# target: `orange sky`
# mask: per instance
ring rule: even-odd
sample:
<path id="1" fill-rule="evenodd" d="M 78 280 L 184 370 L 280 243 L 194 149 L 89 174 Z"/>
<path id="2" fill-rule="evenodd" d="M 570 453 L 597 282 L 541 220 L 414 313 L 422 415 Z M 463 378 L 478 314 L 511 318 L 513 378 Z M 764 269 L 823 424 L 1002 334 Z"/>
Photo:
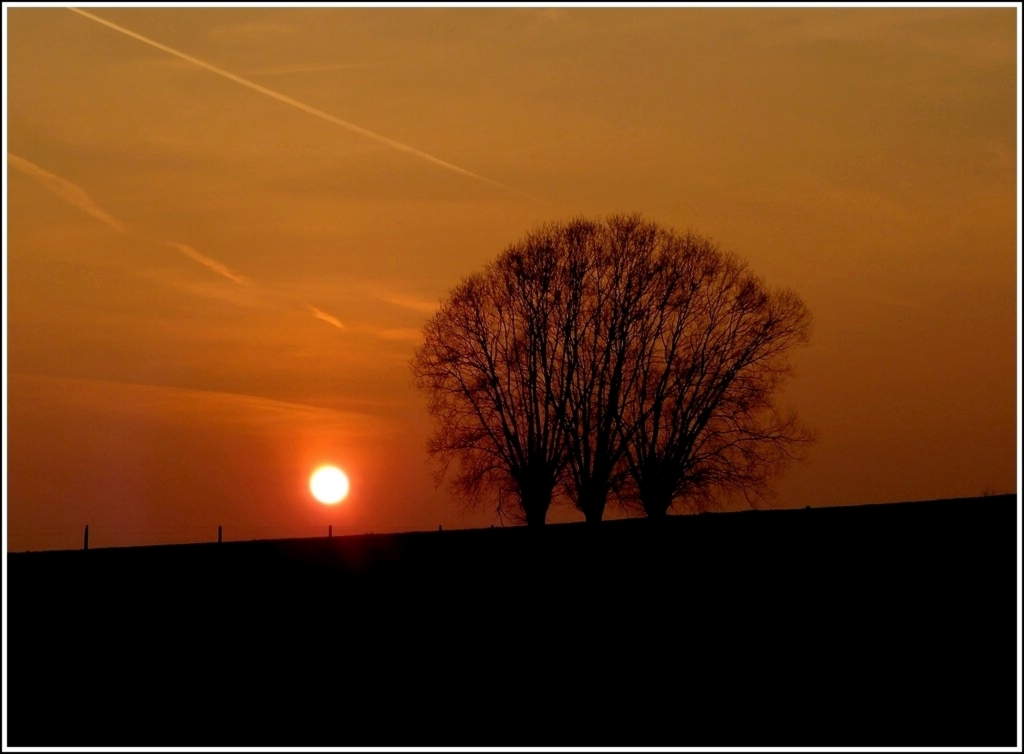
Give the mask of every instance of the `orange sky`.
<path id="1" fill-rule="evenodd" d="M 7 545 L 10 550 L 78 547 L 87 522 L 92 546 L 209 540 L 223 524 L 226 539 L 347 533 L 496 524 L 492 511 L 469 512 L 445 490 L 435 491 L 424 447 L 430 426 L 407 369 L 422 324 L 446 291 L 541 221 L 636 210 L 665 225 L 704 232 L 747 259 L 771 283 L 795 288 L 813 312 L 816 328 L 785 398 L 821 436 L 806 463 L 791 468 L 777 486 L 779 505 L 844 504 L 962 496 L 1017 490 L 1017 247 L 1016 9 L 812 9 L 592 9 L 120 8 L 86 9 L 124 32 L 63 8 L 7 8 L 6 76 Z M 326 508 L 310 498 L 307 476 L 321 462 L 335 462 L 350 474 L 353 490 L 344 504 Z M 548 520 L 578 520 L 565 506 Z"/>

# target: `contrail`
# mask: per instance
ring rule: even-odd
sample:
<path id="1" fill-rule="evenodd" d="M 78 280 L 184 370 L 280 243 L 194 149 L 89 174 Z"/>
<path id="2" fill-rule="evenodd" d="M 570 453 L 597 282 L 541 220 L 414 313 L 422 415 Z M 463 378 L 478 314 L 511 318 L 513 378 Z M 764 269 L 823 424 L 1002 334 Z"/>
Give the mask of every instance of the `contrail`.
<path id="1" fill-rule="evenodd" d="M 8 164 L 42 184 L 54 194 L 79 210 L 100 221 L 119 233 L 148 242 L 152 241 L 129 231 L 123 223 L 108 213 L 94 201 L 84 189 L 68 180 L 46 170 L 28 160 L 9 152 L 7 152 Z M 235 283 L 244 285 L 251 284 L 251 280 L 243 275 L 236 273 L 225 265 L 202 254 L 188 245 L 174 242 L 164 242 L 164 245 L 172 247 L 187 257 Z"/>
<path id="2" fill-rule="evenodd" d="M 146 242 L 155 243 L 155 241 L 129 232 L 126 226 L 99 206 L 84 189 L 69 181 L 42 168 L 30 161 L 8 152 L 7 157 L 9 165 L 38 181 L 53 193 L 81 211 L 99 220 L 117 232 Z M 173 248 L 185 256 L 221 276 L 239 285 L 253 285 L 253 280 L 232 270 L 228 266 L 197 251 L 189 245 L 175 242 L 160 242 L 165 246 Z M 336 317 L 313 306 L 307 305 L 312 316 L 326 322 L 339 329 L 346 330 L 346 326 Z"/>
<path id="3" fill-rule="evenodd" d="M 194 64 L 229 80 L 303 111 L 316 117 L 398 150 L 412 155 L 445 169 L 535 201 L 547 203 L 543 200 L 435 157 L 415 148 L 368 130 L 237 75 L 158 42 L 78 8 L 67 8 L 74 12 L 160 50 Z"/>
<path id="4" fill-rule="evenodd" d="M 127 230 L 123 224 L 104 210 L 79 186 L 46 170 L 23 158 L 7 152 L 8 164 L 42 184 L 53 193 L 81 211 L 102 222 L 122 234 L 127 234 Z"/>
<path id="5" fill-rule="evenodd" d="M 337 318 L 311 305 L 308 307 L 313 316 L 316 318 L 326 322 L 340 329 L 346 329 L 345 325 Z"/>
<path id="6" fill-rule="evenodd" d="M 185 244 L 170 242 L 166 242 L 166 245 L 173 247 L 179 251 L 184 255 L 222 276 L 238 284 L 244 285 L 248 285 L 252 283 L 251 279 L 243 275 L 236 273 L 225 265 L 200 253 L 193 248 Z"/>

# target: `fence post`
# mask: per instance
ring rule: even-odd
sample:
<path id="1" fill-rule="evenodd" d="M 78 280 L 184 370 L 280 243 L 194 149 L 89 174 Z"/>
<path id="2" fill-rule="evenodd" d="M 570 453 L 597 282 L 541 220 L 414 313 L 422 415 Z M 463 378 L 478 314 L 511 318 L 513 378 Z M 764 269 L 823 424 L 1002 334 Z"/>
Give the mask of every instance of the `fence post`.
<path id="1" fill-rule="evenodd" d="M 218 524 L 218 543 L 222 543 L 222 526 Z"/>
<path id="2" fill-rule="evenodd" d="M 84 535 L 84 550 L 88 550 L 89 542 L 89 526 L 85 524 Z"/>

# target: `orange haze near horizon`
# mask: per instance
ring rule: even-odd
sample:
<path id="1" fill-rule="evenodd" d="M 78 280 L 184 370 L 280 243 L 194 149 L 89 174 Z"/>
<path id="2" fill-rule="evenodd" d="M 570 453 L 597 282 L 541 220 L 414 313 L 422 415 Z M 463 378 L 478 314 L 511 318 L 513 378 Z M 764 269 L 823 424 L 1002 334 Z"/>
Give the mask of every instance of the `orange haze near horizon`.
<path id="1" fill-rule="evenodd" d="M 225 540 L 338 534 L 500 525 L 492 509 L 471 510 L 434 482 L 424 449 L 431 425 L 407 370 L 421 327 L 445 293 L 539 223 L 574 216 L 636 211 L 669 227 L 699 230 L 745 258 L 768 282 L 798 291 L 815 317 L 813 338 L 784 397 L 821 436 L 805 463 L 792 466 L 776 485 L 778 506 L 858 504 L 1018 490 L 1017 8 L 90 8 L 85 10 L 5 7 L 8 46 L 6 130 L 6 540 L 9 551 L 79 547 L 87 523 L 92 547 L 212 540 L 222 524 Z M 309 474 L 326 463 L 346 470 L 352 485 L 344 505 L 324 506 L 310 495 Z M 582 520 L 565 504 L 554 507 L 548 521 Z"/>

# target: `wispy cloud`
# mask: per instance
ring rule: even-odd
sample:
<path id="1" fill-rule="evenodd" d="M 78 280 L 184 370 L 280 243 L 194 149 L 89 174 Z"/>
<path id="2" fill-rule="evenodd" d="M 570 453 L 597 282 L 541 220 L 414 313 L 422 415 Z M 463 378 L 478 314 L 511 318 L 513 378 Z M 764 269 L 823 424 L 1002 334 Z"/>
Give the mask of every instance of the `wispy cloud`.
<path id="1" fill-rule="evenodd" d="M 367 62 L 365 63 L 333 64 L 294 64 L 260 69 L 249 71 L 246 75 L 257 76 L 272 76 L 297 74 L 315 72 L 389 66 L 395 64 L 388 62 Z"/>
<path id="2" fill-rule="evenodd" d="M 255 283 L 251 278 L 235 271 L 225 264 L 204 254 L 187 244 L 170 241 L 158 241 L 130 232 L 125 224 L 102 208 L 84 189 L 74 183 L 44 169 L 30 161 L 8 152 L 7 157 L 9 165 L 37 181 L 57 196 L 81 211 L 99 220 L 120 234 L 127 235 L 142 241 L 169 247 L 221 277 L 237 285 L 259 287 L 264 289 L 259 297 L 264 302 L 287 306 L 294 306 L 295 299 L 291 296 L 276 294 Z M 433 311 L 433 305 L 415 298 L 392 294 L 389 298 L 381 297 L 394 304 L 419 311 Z M 326 322 L 339 330 L 348 330 L 345 324 L 335 316 L 307 303 L 306 307 L 314 318 Z M 374 330 L 374 334 L 387 340 L 412 339 L 412 331 L 396 330 Z M 211 291 L 184 284 L 179 281 L 165 281 L 174 288 L 207 298 L 211 296 Z M 252 305 L 252 301 L 245 299 L 245 305 Z M 291 304 L 286 303 L 287 298 L 291 300 Z"/>
<path id="3" fill-rule="evenodd" d="M 398 293 L 384 292 L 377 292 L 375 294 L 380 300 L 398 307 L 418 312 L 431 314 L 438 309 L 439 305 L 438 301 L 423 299 Z"/>
<path id="4" fill-rule="evenodd" d="M 54 194 L 82 212 L 102 222 L 120 234 L 129 235 L 151 243 L 157 242 L 129 232 L 125 224 L 102 208 L 83 188 L 60 176 L 50 172 L 30 161 L 12 153 L 7 153 L 8 164 L 40 183 Z M 249 278 L 233 271 L 226 265 L 199 252 L 190 246 L 175 242 L 161 242 L 166 246 L 170 246 L 199 264 L 237 284 L 247 285 L 253 283 Z"/>
<path id="5" fill-rule="evenodd" d="M 206 35 L 208 39 L 222 43 L 237 44 L 259 44 L 264 43 L 269 39 L 294 32 L 294 27 L 288 24 L 271 21 L 246 21 L 246 22 L 216 26 L 208 31 Z"/>
<path id="6" fill-rule="evenodd" d="M 59 401 L 106 414 L 121 414 L 136 415 L 152 412 L 164 423 L 191 422 L 201 415 L 206 423 L 263 425 L 271 430 L 287 425 L 310 425 L 322 429 L 344 429 L 368 436 L 387 432 L 392 429 L 388 420 L 374 409 L 390 405 L 380 401 L 349 402 L 352 408 L 340 409 L 317 404 L 286 401 L 254 394 L 112 380 L 20 373 L 10 374 L 23 391 L 27 388 L 38 392 L 44 389 Z"/>
<path id="7" fill-rule="evenodd" d="M 8 152 L 7 157 L 9 165 L 40 183 L 54 194 L 73 206 L 92 217 L 104 223 L 119 233 L 127 234 L 126 226 L 107 212 L 97 203 L 79 186 L 38 166 L 30 161 Z"/>
<path id="8" fill-rule="evenodd" d="M 397 150 L 412 155 L 444 169 L 482 182 L 492 186 L 538 202 L 547 203 L 541 199 L 470 171 L 408 145 L 389 138 L 344 120 L 273 90 L 151 39 L 78 8 L 68 8 L 73 12 L 117 31 L 139 41 L 187 61 L 238 84 L 321 119 Z"/>
<path id="9" fill-rule="evenodd" d="M 343 330 L 346 329 L 345 325 L 337 318 L 330 314 L 316 307 L 310 305 L 308 308 L 314 317 L 330 324 L 335 327 Z"/>
<path id="10" fill-rule="evenodd" d="M 250 309 L 265 308 L 269 305 L 273 306 L 276 302 L 270 301 L 257 290 L 255 286 L 229 285 L 219 278 L 203 274 L 199 276 L 193 275 L 190 267 L 188 273 L 175 269 L 160 268 L 139 271 L 139 275 L 158 284 L 195 298 L 226 303 L 236 307 Z"/>
<path id="11" fill-rule="evenodd" d="M 164 244 L 173 247 L 189 258 L 237 284 L 244 285 L 248 285 L 252 284 L 252 280 L 246 276 L 236 273 L 225 265 L 213 259 L 202 254 L 188 245 L 174 242 L 168 242 Z"/>

